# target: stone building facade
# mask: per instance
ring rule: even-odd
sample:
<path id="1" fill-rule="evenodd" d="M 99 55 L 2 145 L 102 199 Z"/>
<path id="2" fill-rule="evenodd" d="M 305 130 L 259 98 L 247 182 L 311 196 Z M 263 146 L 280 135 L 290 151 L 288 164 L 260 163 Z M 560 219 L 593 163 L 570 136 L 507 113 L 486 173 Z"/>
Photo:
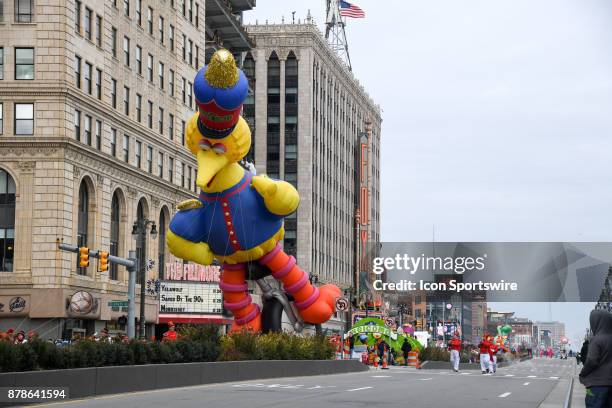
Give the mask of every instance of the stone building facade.
<path id="1" fill-rule="evenodd" d="M 295 185 L 300 193 L 301 201 L 297 213 L 285 221 L 285 251 L 295 254 L 298 263 L 321 283 L 333 282 L 345 290 L 354 286 L 356 273 L 355 258 L 356 245 L 355 220 L 358 191 L 355 175 L 359 168 L 358 160 L 360 135 L 366 131 L 366 121 L 371 122 L 369 150 L 369 200 L 370 206 L 368 238 L 369 242 L 378 242 L 380 231 L 380 171 L 381 111 L 352 74 L 331 49 L 316 25 L 308 18 L 303 24 L 247 25 L 246 29 L 256 44 L 256 48 L 246 54 L 242 65 L 251 85 L 252 92 L 245 104 L 244 115 L 254 131 L 254 144 L 249 156 L 254 161 L 258 172 L 283 179 Z M 337 319 L 327 326 L 340 330 L 344 323 Z"/>
<path id="2" fill-rule="evenodd" d="M 56 240 L 103 250 L 126 257 L 129 250 L 136 250 L 142 259 L 155 261 L 146 278 L 151 281 L 162 277 L 165 263 L 175 261 L 165 246 L 165 231 L 178 202 L 195 196 L 196 162 L 184 145 L 184 124 L 196 109 L 191 85 L 198 68 L 203 66 L 213 27 L 205 27 L 205 2 L 196 0 L 129 0 L 119 1 L 67 0 L 6 0 L 0 3 L 3 18 L 0 22 L 0 185 L 0 244 L 0 330 L 15 327 L 38 330 L 44 337 L 61 337 L 71 330 L 92 334 L 103 326 L 119 330 L 118 317 L 127 313 L 108 306 L 109 301 L 126 298 L 128 276 L 124 268 L 112 266 L 108 272 L 98 272 L 96 260 L 92 259 L 88 268 L 78 268 L 75 254 L 57 251 Z M 99 307 L 86 316 L 72 316 L 65 302 L 77 290 L 91 292 Z M 149 234 L 144 255 L 132 236 L 132 225 L 138 217 L 155 221 L 159 234 L 156 241 Z M 157 322 L 157 299 L 146 296 L 146 321 L 151 325 Z M 239 0 L 240 6 L 249 9 L 254 1 Z M 221 38 L 214 38 L 213 47 L 222 43 Z M 8 307 L 24 301 L 25 307 Z"/>

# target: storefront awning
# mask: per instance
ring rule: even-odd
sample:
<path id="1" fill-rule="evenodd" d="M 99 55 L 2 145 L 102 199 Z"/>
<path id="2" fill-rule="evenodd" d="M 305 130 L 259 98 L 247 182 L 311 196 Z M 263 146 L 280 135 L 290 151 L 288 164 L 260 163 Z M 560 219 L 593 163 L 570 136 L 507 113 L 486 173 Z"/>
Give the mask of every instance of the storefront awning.
<path id="1" fill-rule="evenodd" d="M 159 314 L 159 323 L 167 323 L 171 321 L 174 323 L 193 324 L 233 324 L 233 319 L 218 315 L 192 314 Z"/>

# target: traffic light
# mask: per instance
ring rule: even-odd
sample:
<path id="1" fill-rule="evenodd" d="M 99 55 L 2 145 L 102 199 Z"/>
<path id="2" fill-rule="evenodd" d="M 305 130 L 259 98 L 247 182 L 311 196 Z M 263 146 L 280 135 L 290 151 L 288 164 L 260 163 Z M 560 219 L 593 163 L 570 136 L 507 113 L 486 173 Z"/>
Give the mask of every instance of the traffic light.
<path id="1" fill-rule="evenodd" d="M 86 247 L 80 247 L 79 250 L 79 266 L 83 268 L 85 268 L 89 266 L 89 249 Z"/>
<path id="2" fill-rule="evenodd" d="M 108 252 L 100 251 L 99 254 L 99 271 L 102 272 L 108 271 L 109 266 L 108 265 L 108 258 L 109 254 Z"/>

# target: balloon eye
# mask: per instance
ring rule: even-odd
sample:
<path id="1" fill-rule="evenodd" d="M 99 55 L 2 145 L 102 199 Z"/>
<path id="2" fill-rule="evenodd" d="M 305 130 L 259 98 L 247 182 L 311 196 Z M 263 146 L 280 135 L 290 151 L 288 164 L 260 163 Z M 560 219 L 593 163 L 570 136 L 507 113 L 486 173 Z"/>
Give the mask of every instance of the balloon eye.
<path id="1" fill-rule="evenodd" d="M 209 141 L 205 139 L 201 139 L 203 140 L 200 140 L 199 145 L 200 149 L 204 150 L 205 151 L 211 150 L 211 146 L 212 147 Z"/>
<path id="2" fill-rule="evenodd" d="M 226 153 L 226 148 L 223 144 L 219 143 L 216 144 L 212 146 L 212 148 L 213 151 L 218 154 L 222 154 Z"/>

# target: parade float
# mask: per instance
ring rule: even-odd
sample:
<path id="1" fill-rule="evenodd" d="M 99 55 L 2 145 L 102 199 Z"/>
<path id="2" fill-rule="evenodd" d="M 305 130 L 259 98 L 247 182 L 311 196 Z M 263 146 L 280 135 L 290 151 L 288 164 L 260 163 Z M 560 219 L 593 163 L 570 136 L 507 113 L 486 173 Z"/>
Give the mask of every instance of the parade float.
<path id="1" fill-rule="evenodd" d="M 260 306 L 254 303 L 249 293 L 246 279 L 254 275 L 260 276 L 271 275 L 283 284 L 283 290 L 291 299 L 303 323 L 318 324 L 328 321 L 335 311 L 335 299 L 340 296 L 340 290 L 334 285 L 313 286 L 307 273 L 298 266 L 294 257 L 285 253 L 281 247 L 284 234 L 283 219 L 297 210 L 300 199 L 297 191 L 290 183 L 254 174 L 239 165 L 251 148 L 251 130 L 241 115 L 242 105 L 248 93 L 248 82 L 243 72 L 237 68 L 234 58 L 229 51 L 222 49 L 215 52 L 207 66 L 199 70 L 194 81 L 194 90 L 198 111 L 189 120 L 186 129 L 186 146 L 196 158 L 198 170 L 196 183 L 201 190 L 199 198 L 182 202 L 171 222 L 167 235 L 167 243 L 170 250 L 176 257 L 209 266 L 215 260 L 223 265 L 219 285 L 223 293 L 224 308 L 234 314 L 233 331 L 250 330 L 258 332 L 262 330 L 262 318 Z"/>
<path id="2" fill-rule="evenodd" d="M 396 356 L 396 362 L 403 365 L 402 346 L 404 340 L 408 341 L 414 353 L 418 353 L 422 347 L 419 342 L 408 334 L 404 333 L 402 329 L 395 330 L 387 326 L 383 319 L 375 317 L 365 317 L 356 322 L 354 326 L 344 335 L 345 339 L 352 337 L 355 351 L 358 353 L 368 353 L 368 363 L 372 363 L 373 356 L 371 352 L 375 349 L 379 341 L 382 340 L 389 345 L 390 349 L 394 350 Z"/>

